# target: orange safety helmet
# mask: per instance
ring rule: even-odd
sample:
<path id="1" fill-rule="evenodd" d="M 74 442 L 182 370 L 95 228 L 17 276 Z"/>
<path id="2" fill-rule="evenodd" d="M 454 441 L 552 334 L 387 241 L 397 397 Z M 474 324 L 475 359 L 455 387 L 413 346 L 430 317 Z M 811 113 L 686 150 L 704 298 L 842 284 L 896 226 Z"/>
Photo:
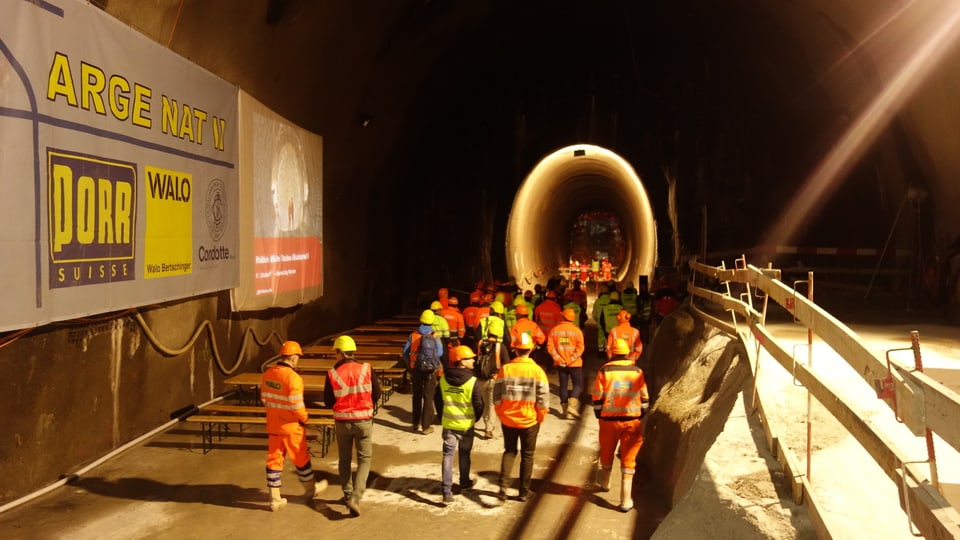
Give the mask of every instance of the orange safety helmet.
<path id="1" fill-rule="evenodd" d="M 284 356 L 302 355 L 302 351 L 301 347 L 299 343 L 295 341 L 285 341 L 281 346 L 279 353 Z"/>
<path id="2" fill-rule="evenodd" d="M 630 351 L 629 345 L 626 340 L 621 338 L 617 338 L 614 342 L 613 346 L 611 351 L 613 355 L 620 355 L 624 356 L 629 355 Z"/>
<path id="3" fill-rule="evenodd" d="M 527 333 L 525 332 L 520 334 L 519 338 L 516 343 L 512 343 L 512 348 L 520 350 L 529 350 L 533 349 L 533 342 L 532 337 Z"/>
<path id="4" fill-rule="evenodd" d="M 459 302 L 457 296 L 453 296 L 448 299 L 448 304 L 449 306 L 453 306 L 455 307 L 459 305 Z"/>
<path id="5" fill-rule="evenodd" d="M 484 293 L 482 300 L 484 304 L 489 304 L 493 302 L 494 298 L 494 296 L 490 293 L 486 293 L 485 295 Z"/>
<path id="6" fill-rule="evenodd" d="M 566 308 L 562 311 L 562 315 L 565 320 L 570 322 L 574 322 L 577 317 L 576 312 L 571 308 Z"/>
<path id="7" fill-rule="evenodd" d="M 438 298 L 448 298 L 449 294 L 449 292 L 447 288 L 440 288 L 438 292 Z"/>
<path id="8" fill-rule="evenodd" d="M 518 316 L 529 316 L 529 309 L 525 303 L 521 303 L 515 307 L 515 314 Z"/>
<path id="9" fill-rule="evenodd" d="M 482 295 L 479 291 L 475 291 L 470 294 L 469 298 L 469 302 L 472 304 L 478 304 L 482 301 Z"/>
<path id="10" fill-rule="evenodd" d="M 555 291 L 551 290 L 546 293 L 546 298 L 549 299 L 554 299 L 554 301 L 557 297 L 557 295 Z"/>
<path id="11" fill-rule="evenodd" d="M 624 310 L 620 310 L 617 315 L 617 321 L 623 323 L 621 322 L 626 322 L 630 321 L 631 317 L 631 315 L 628 311 Z"/>
<path id="12" fill-rule="evenodd" d="M 450 352 L 451 361 L 461 362 L 465 360 L 470 360 L 476 358 L 476 354 L 469 346 L 461 345 L 451 349 Z"/>

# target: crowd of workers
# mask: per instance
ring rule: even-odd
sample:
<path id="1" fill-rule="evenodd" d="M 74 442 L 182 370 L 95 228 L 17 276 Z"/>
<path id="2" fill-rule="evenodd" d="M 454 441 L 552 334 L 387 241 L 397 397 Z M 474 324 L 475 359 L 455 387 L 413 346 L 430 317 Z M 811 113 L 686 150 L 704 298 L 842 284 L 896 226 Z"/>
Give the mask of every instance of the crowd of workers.
<path id="1" fill-rule="evenodd" d="M 531 484 L 535 450 L 540 427 L 549 413 L 550 384 L 546 373 L 557 372 L 562 419 L 579 419 L 584 386 L 583 359 L 586 348 L 583 331 L 587 319 L 587 296 L 579 280 L 554 279 L 522 293 L 509 284 L 479 282 L 462 312 L 457 297 L 444 288 L 420 315 L 418 328 L 408 336 L 401 352 L 412 383 L 412 431 L 431 435 L 438 416 L 442 430 L 441 488 L 443 505 L 453 501 L 453 454 L 458 456 L 460 490 L 470 489 L 475 484 L 470 475 L 472 446 L 477 432 L 493 440 L 498 423 L 504 440 L 497 498 L 507 500 L 516 458 L 520 454 L 518 499 L 524 502 L 533 496 Z M 650 403 L 643 372 L 638 364 L 655 326 L 679 304 L 675 292 L 663 285 L 652 295 L 643 276 L 637 289 L 627 282 L 622 290 L 611 280 L 599 284 L 591 315 L 597 326 L 596 352 L 606 357 L 589 394 L 594 413 L 600 422 L 598 488 L 608 490 L 615 455 L 621 460 L 621 511 L 633 509 L 631 490 L 637 454 L 643 442 L 641 419 Z M 346 335 L 338 337 L 333 346 L 337 361 L 327 375 L 324 402 L 333 412 L 339 457 L 339 475 L 344 503 L 352 516 L 360 516 L 360 500 L 367 482 L 372 454 L 372 420 L 380 389 L 378 378 L 368 364 L 355 360 L 356 342 Z M 309 497 L 326 487 L 315 483 L 304 434 L 307 415 L 303 399 L 303 384 L 295 370 L 301 351 L 298 343 L 284 342 L 280 361 L 263 374 L 260 396 L 266 408 L 269 445 L 266 469 L 271 509 L 277 510 L 287 503 L 280 495 L 284 456 L 290 455 Z M 351 473 L 354 450 L 357 457 L 357 472 Z"/>

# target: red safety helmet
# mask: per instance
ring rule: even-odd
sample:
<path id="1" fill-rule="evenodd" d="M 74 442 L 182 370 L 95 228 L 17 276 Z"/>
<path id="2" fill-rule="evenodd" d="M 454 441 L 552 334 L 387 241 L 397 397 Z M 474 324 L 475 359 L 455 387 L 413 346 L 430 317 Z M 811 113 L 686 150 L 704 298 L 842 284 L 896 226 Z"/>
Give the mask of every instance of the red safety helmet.
<path id="1" fill-rule="evenodd" d="M 477 291 L 475 291 L 470 294 L 469 300 L 471 304 L 478 304 L 480 303 L 482 298 L 482 294 Z"/>

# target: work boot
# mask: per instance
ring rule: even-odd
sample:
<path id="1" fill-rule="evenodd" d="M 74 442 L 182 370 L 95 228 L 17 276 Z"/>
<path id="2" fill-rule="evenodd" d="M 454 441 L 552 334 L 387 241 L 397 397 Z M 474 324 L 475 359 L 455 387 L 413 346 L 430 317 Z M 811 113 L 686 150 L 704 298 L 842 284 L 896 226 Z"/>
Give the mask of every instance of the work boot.
<path id="1" fill-rule="evenodd" d="M 287 499 L 280 497 L 280 488 L 270 487 L 270 507 L 271 511 L 275 512 L 279 510 L 287 504 Z"/>
<path id="2" fill-rule="evenodd" d="M 346 505 L 349 511 L 349 514 L 353 517 L 357 517 L 361 515 L 359 501 L 355 497 L 351 497 L 346 500 Z"/>
<path id="3" fill-rule="evenodd" d="M 561 417 L 565 419 L 569 418 L 569 411 L 568 404 L 569 403 L 565 402 L 561 404 L 562 408 Z"/>
<path id="4" fill-rule="evenodd" d="M 579 399 L 571 397 L 568 401 L 568 406 L 566 414 L 566 418 L 571 418 L 576 419 L 580 417 L 579 408 Z"/>
<path id="5" fill-rule="evenodd" d="M 611 475 L 612 471 L 612 467 L 610 468 L 601 467 L 598 471 L 597 478 L 597 482 L 601 491 L 606 492 L 610 490 Z"/>
<path id="6" fill-rule="evenodd" d="M 619 509 L 623 512 L 627 512 L 634 508 L 634 502 L 632 496 L 633 478 L 635 474 L 626 473 L 622 473 L 621 488 L 621 501 Z"/>
<path id="7" fill-rule="evenodd" d="M 328 486 L 328 482 L 325 478 L 321 480 L 316 482 L 306 484 L 305 497 L 308 499 L 312 499 L 318 496 L 321 492 L 325 491 Z"/>

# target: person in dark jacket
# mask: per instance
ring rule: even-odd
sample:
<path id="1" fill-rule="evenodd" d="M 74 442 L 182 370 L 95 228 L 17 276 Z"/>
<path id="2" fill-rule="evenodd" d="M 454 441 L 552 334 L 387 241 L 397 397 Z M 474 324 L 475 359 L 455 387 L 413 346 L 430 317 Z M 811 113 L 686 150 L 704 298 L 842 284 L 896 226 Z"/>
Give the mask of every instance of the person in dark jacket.
<path id="1" fill-rule="evenodd" d="M 444 370 L 439 385 L 443 405 L 442 410 L 442 483 L 443 505 L 453 502 L 452 484 L 453 474 L 453 459 L 454 449 L 458 450 L 459 461 L 460 489 L 464 491 L 473 487 L 475 481 L 470 478 L 471 460 L 471 453 L 474 440 L 474 424 L 482 415 L 484 406 L 479 382 L 473 372 L 476 355 L 473 350 L 466 346 L 457 346 L 450 350 L 450 362 L 454 365 Z"/>

